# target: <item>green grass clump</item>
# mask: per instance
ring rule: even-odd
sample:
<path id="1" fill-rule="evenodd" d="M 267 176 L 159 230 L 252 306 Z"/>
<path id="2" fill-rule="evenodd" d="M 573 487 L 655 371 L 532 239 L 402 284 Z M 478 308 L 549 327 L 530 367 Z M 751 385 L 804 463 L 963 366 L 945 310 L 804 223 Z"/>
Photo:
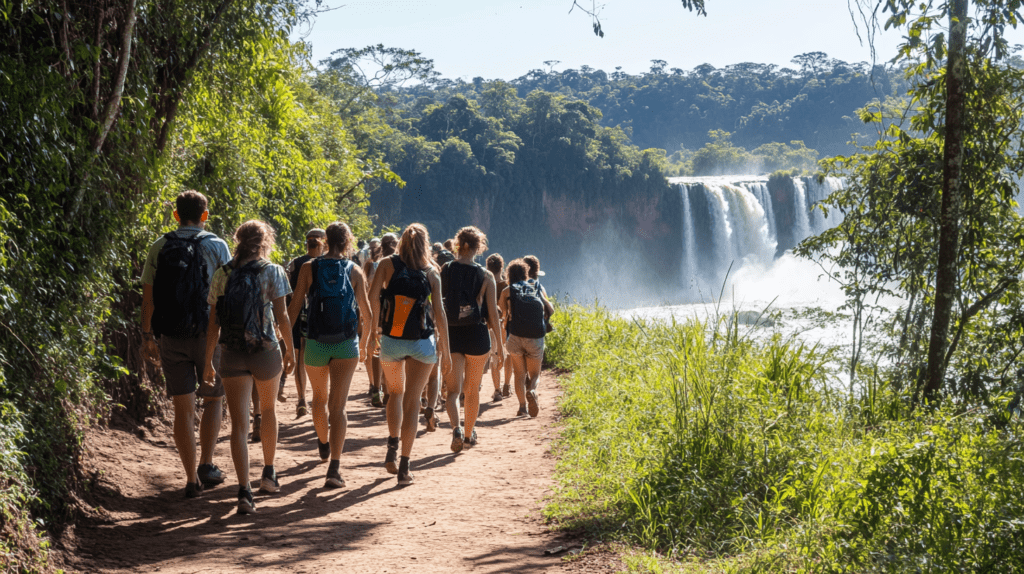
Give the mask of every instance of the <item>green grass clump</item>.
<path id="1" fill-rule="evenodd" d="M 905 399 L 877 378 L 853 395 L 832 390 L 829 373 L 838 359 L 831 352 L 762 330 L 757 337 L 741 335 L 737 322 L 716 319 L 685 324 L 625 320 L 600 309 L 562 307 L 556 319 L 557 330 L 548 337 L 548 360 L 572 374 L 563 378 L 564 429 L 558 447 L 559 490 L 547 513 L 568 528 L 585 528 L 595 537 L 625 536 L 627 541 L 670 556 L 712 560 L 719 571 L 901 572 L 1024 571 L 1024 459 L 1020 438 L 1001 413 L 980 409 L 910 410 Z"/>

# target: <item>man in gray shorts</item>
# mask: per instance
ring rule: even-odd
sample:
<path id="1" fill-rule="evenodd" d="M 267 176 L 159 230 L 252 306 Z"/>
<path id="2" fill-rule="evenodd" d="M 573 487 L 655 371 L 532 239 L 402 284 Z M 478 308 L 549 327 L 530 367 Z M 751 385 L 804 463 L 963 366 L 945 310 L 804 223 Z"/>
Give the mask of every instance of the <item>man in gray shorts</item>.
<path id="1" fill-rule="evenodd" d="M 187 480 L 185 497 L 196 497 L 206 487 L 224 482 L 224 474 L 212 461 L 222 419 L 222 399 L 225 393 L 219 374 L 213 387 L 203 383 L 206 347 L 206 331 L 210 308 L 206 301 L 211 279 L 216 269 L 230 261 L 231 256 L 226 242 L 204 229 L 208 216 L 207 199 L 199 192 L 188 190 L 177 196 L 175 216 L 179 223 L 177 229 L 161 237 L 150 247 L 142 273 L 143 292 L 142 325 L 144 340 L 143 353 L 148 360 L 162 366 L 168 394 L 174 403 L 174 440 L 183 464 Z M 194 425 L 196 394 L 203 398 L 204 407 L 200 425 L 200 454 L 197 468 Z M 214 365 L 219 368 L 219 347 L 214 357 Z"/>

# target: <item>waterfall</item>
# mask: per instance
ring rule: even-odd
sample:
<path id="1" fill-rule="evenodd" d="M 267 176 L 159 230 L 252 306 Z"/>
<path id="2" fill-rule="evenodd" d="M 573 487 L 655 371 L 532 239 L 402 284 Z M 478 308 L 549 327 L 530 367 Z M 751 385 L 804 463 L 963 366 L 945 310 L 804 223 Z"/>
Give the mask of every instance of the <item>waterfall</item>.
<path id="1" fill-rule="evenodd" d="M 731 265 L 734 273 L 745 265 L 754 264 L 766 268 L 771 266 L 776 257 L 810 235 L 819 233 L 838 224 L 841 215 L 833 211 L 826 218 L 821 211 L 812 207 L 843 186 L 842 179 L 825 177 L 820 183 L 816 178 L 797 177 L 770 182 L 767 176 L 675 178 L 671 181 L 680 186 L 682 247 L 680 272 L 685 287 L 694 282 L 711 292 L 719 287 Z"/>
<path id="2" fill-rule="evenodd" d="M 795 223 L 794 234 L 797 242 L 811 235 L 809 204 L 806 195 L 806 184 L 803 178 L 794 178 L 793 182 L 795 194 L 794 198 L 793 207 L 795 214 Z"/>
<path id="3" fill-rule="evenodd" d="M 683 247 L 681 268 L 682 278 L 682 284 L 687 287 L 696 275 L 696 243 L 692 210 L 689 195 L 689 188 L 683 184 L 680 188 L 682 211 L 682 243 Z"/>
<path id="4" fill-rule="evenodd" d="M 809 206 L 813 206 L 821 202 L 835 191 L 842 188 L 842 179 L 829 177 L 819 183 L 817 178 L 807 178 L 806 194 Z M 810 233 L 818 234 L 838 224 L 840 219 L 839 214 L 832 210 L 826 218 L 820 208 L 813 208 L 810 213 Z"/>

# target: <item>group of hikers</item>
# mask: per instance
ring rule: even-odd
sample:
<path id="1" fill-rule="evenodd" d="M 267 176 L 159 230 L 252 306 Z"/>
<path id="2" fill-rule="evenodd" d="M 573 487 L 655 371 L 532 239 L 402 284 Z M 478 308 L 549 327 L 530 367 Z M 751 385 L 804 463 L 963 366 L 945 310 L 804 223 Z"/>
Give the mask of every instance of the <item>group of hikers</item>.
<path id="1" fill-rule="evenodd" d="M 191 498 L 226 479 L 212 459 L 223 416 L 222 398 L 226 396 L 231 425 L 231 453 L 239 485 L 238 512 L 249 514 L 257 510 L 248 475 L 250 401 L 253 407 L 251 440 L 262 444 L 264 462 L 259 491 L 275 493 L 281 488 L 274 466 L 278 429 L 274 399 L 285 401 L 283 383 L 294 368 L 298 395 L 297 416 L 312 414 L 320 460 L 328 463 L 325 487 L 345 487 L 339 468 L 347 430 L 347 401 L 358 362 L 366 363 L 371 405 L 385 408 L 388 430 L 384 466 L 402 486 L 414 483 L 408 464 L 422 413 L 428 431 L 435 431 L 440 420 L 435 412 L 444 407 L 452 427 L 452 452 L 478 444 L 477 425 L 483 374 L 491 369 L 495 402 L 516 394 L 520 405 L 516 416 L 538 416 L 537 385 L 553 308 L 539 279 L 543 272 L 536 257 L 527 256 L 505 265 L 501 255 L 491 254 L 483 267 L 475 259 L 487 250 L 487 238 L 477 227 L 462 227 L 452 240 L 431 245 L 426 227 L 413 222 L 398 236 L 388 233 L 359 249 L 347 224 L 338 221 L 306 235 L 306 254 L 291 261 L 287 269 L 268 260 L 275 247 L 275 231 L 267 223 L 251 219 L 235 229 L 233 253 L 225 241 L 204 229 L 209 214 L 205 195 L 190 189 L 176 197 L 174 215 L 180 226 L 153 242 L 143 268 L 142 349 L 147 359 L 161 366 L 174 410 L 174 440 L 187 476 L 185 496 Z M 195 433 L 196 396 L 203 400 L 197 461 Z M 306 381 L 312 389 L 312 401 L 306 405 Z M 464 409 L 464 421 L 460 421 L 460 401 Z"/>

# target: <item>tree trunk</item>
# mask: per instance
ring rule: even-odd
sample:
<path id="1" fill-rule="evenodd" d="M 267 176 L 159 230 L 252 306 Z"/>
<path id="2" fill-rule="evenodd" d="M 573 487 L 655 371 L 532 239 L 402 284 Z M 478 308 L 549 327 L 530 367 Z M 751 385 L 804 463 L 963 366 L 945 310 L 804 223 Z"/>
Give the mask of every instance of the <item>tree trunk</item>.
<path id="1" fill-rule="evenodd" d="M 935 286 L 936 298 L 928 354 L 927 373 L 924 388 L 924 400 L 931 402 L 937 399 L 945 375 L 947 340 L 951 315 L 956 294 L 958 269 L 957 258 L 961 201 L 961 170 L 963 154 L 963 118 L 965 105 L 964 82 L 967 71 L 965 50 L 966 40 L 968 0 L 950 0 L 950 23 L 946 79 L 946 122 L 943 157 L 943 179 L 940 218 L 938 263 Z"/>

